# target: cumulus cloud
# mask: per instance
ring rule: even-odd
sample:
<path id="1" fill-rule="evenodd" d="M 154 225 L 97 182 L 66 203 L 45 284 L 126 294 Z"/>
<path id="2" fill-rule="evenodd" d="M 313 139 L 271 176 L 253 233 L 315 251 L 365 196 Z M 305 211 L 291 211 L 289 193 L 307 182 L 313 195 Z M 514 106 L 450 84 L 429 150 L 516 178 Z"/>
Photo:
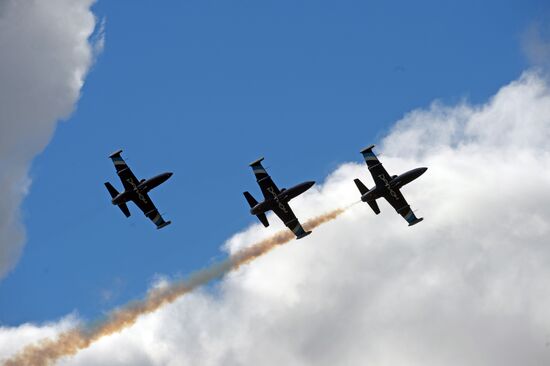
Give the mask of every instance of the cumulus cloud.
<path id="1" fill-rule="evenodd" d="M 94 59 L 94 51 L 100 51 L 103 44 L 103 30 L 96 39 L 97 48 L 88 40 L 95 28 L 96 20 L 90 9 L 95 0 L 53 0 L 45 1 L 23 0 L 5 0 L 0 2 L 0 183 L 2 189 L 0 193 L 0 278 L 13 267 L 21 252 L 25 239 L 24 229 L 21 223 L 19 207 L 28 190 L 30 183 L 28 171 L 32 159 L 43 150 L 51 138 L 57 122 L 68 117 L 73 110 L 86 76 Z"/>
<path id="2" fill-rule="evenodd" d="M 58 365 L 82 366 L 103 364 L 116 365 L 384 365 L 460 366 L 515 365 L 537 366 L 550 364 L 550 243 L 550 86 L 535 73 L 526 73 L 518 80 L 506 86 L 484 105 L 447 106 L 435 103 L 426 109 L 413 111 L 398 122 L 377 148 L 388 171 L 397 174 L 418 166 L 429 166 L 428 172 L 403 189 L 408 201 L 426 220 L 410 229 L 387 203 L 380 202 L 381 214 L 377 217 L 366 204 L 356 204 L 336 220 L 316 229 L 311 236 L 277 249 L 224 278 L 216 291 L 196 291 L 152 314 L 142 317 L 133 327 L 104 338 L 72 358 L 62 359 Z M 298 198 L 294 206 L 300 217 L 312 216 L 356 201 L 360 197 L 352 181 L 357 176 L 370 186 L 374 185 L 359 154 L 351 149 L 349 158 L 355 161 L 341 166 L 321 185 Z M 230 254 L 266 237 L 271 232 L 256 224 L 226 241 L 225 248 Z M 25 327 L 0 329 L 0 340 L 8 332 L 16 337 Z M 56 325 L 32 328 L 47 337 Z M 0 359 L 14 353 L 18 349 L 0 347 Z M 21 348 L 30 340 L 21 336 Z"/>

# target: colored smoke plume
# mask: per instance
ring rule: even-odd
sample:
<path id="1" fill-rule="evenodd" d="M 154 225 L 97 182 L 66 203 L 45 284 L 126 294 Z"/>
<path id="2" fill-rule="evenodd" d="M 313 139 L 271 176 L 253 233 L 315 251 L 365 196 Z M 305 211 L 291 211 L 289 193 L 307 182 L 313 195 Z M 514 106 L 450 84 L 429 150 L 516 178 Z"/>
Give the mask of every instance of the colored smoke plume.
<path id="1" fill-rule="evenodd" d="M 87 327 L 78 327 L 62 333 L 55 339 L 46 339 L 26 347 L 19 353 L 4 362 L 4 366 L 23 366 L 30 365 L 35 366 L 50 365 L 60 358 L 73 355 L 89 346 L 101 338 L 120 331 L 133 325 L 140 316 L 153 312 L 166 304 L 172 303 L 181 296 L 223 275 L 240 267 L 269 252 L 276 247 L 288 243 L 294 239 L 294 234 L 288 230 L 279 232 L 268 238 L 238 252 L 223 261 L 216 263 L 209 267 L 194 273 L 187 279 L 172 284 L 165 287 L 151 290 L 144 300 L 134 301 L 110 313 L 105 320 Z M 347 208 L 335 210 L 309 220 L 304 225 L 305 230 L 311 230 L 336 218 L 344 212 Z"/>

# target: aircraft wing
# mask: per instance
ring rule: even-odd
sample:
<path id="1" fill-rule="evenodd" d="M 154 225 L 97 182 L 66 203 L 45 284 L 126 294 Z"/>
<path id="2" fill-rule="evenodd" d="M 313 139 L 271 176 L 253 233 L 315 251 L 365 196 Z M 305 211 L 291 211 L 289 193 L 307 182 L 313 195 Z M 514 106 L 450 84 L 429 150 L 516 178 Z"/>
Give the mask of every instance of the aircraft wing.
<path id="1" fill-rule="evenodd" d="M 149 196 L 145 193 L 138 193 L 136 197 L 131 200 L 139 207 L 139 208 L 157 227 L 159 229 L 170 224 L 170 221 L 165 221 L 162 217 L 152 201 Z"/>
<path id="2" fill-rule="evenodd" d="M 361 151 L 370 172 L 377 186 L 387 186 L 391 180 L 391 176 L 387 172 L 372 150 L 374 148 L 374 144 Z"/>
<path id="3" fill-rule="evenodd" d="M 127 190 L 134 190 L 139 183 L 139 181 L 127 165 L 121 155 L 122 149 L 109 156 L 112 160 L 118 175 L 126 191 Z"/>
<path id="4" fill-rule="evenodd" d="M 384 197 L 397 212 L 399 214 L 409 223 L 409 226 L 411 226 L 423 220 L 422 218 L 418 219 L 412 210 L 409 205 L 400 191 L 396 189 L 392 189 L 388 195 Z"/>
<path id="5" fill-rule="evenodd" d="M 253 170 L 259 186 L 263 194 L 265 199 L 271 199 L 277 196 L 280 192 L 280 191 L 269 175 L 265 169 L 260 162 L 264 159 L 260 158 L 252 163 L 250 165 Z"/>
<path id="6" fill-rule="evenodd" d="M 273 208 L 274 212 L 283 222 L 296 236 L 299 239 L 309 234 L 311 232 L 306 232 L 298 220 L 290 207 L 287 203 L 281 203 Z"/>

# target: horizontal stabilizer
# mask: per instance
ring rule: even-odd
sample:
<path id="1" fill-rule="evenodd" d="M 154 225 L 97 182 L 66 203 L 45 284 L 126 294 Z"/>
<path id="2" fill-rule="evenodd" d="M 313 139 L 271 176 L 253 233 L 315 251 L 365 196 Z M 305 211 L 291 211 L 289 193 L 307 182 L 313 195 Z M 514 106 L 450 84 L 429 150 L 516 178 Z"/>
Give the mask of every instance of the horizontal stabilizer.
<path id="1" fill-rule="evenodd" d="M 256 199 L 248 192 L 243 192 L 243 194 L 245 197 L 248 203 L 251 208 L 255 207 L 258 203 Z"/>
<path id="2" fill-rule="evenodd" d="M 119 195 L 119 193 L 109 182 L 105 182 L 104 184 L 113 199 Z M 132 215 L 131 214 L 125 202 L 118 205 L 118 206 L 122 212 L 123 212 L 126 217 L 130 217 Z"/>
<path id="3" fill-rule="evenodd" d="M 357 187 L 361 194 L 362 195 L 363 195 L 369 191 L 369 190 L 360 180 L 356 178 L 354 181 Z"/>
<path id="4" fill-rule="evenodd" d="M 247 191 L 242 193 L 245 197 L 248 203 L 251 208 L 255 207 L 258 203 L 256 199 L 248 192 Z M 264 227 L 268 227 L 269 226 L 269 222 L 264 212 L 256 215 L 260 222 L 262 223 Z"/>
<path id="5" fill-rule="evenodd" d="M 264 227 L 268 227 L 269 226 L 269 222 L 267 218 L 265 213 L 261 213 L 261 214 L 256 215 L 259 220 L 263 225 Z"/>
<path id="6" fill-rule="evenodd" d="M 376 201 L 374 200 L 369 200 L 371 201 L 367 201 L 367 202 L 372 209 L 377 216 L 380 212 L 379 206 L 378 206 Z"/>
<path id="7" fill-rule="evenodd" d="M 131 214 L 128 208 L 126 203 L 121 203 L 123 204 L 119 204 L 118 206 L 127 218 L 131 216 Z"/>
<path id="8" fill-rule="evenodd" d="M 115 198 L 120 193 L 108 182 L 103 183 L 109 192 L 112 198 Z"/>

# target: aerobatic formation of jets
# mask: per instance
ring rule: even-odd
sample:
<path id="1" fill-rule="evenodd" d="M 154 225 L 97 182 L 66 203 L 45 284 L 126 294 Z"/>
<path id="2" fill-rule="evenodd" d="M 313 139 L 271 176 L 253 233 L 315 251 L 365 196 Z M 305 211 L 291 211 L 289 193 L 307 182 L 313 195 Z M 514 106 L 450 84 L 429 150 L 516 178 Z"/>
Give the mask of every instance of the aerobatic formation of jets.
<path id="1" fill-rule="evenodd" d="M 375 184 L 370 190 L 358 179 L 353 180 L 361 194 L 361 201 L 366 202 L 378 216 L 380 212 L 376 199 L 384 198 L 411 226 L 421 222 L 424 218 L 417 218 L 399 189 L 421 176 L 426 171 L 426 167 L 416 168 L 402 174 L 390 176 L 373 152 L 374 144 L 361 151 Z M 289 201 L 305 192 L 314 185 L 315 181 L 307 181 L 286 189 L 279 189 L 261 163 L 264 158 L 260 158 L 250 164 L 264 198 L 263 202 L 258 202 L 247 190 L 243 193 L 250 207 L 250 213 L 258 218 L 265 227 L 270 226 L 265 213 L 272 210 L 292 232 L 300 239 L 310 234 L 312 231 L 305 231 L 289 205 Z M 118 175 L 122 182 L 124 188 L 124 192 L 119 192 L 107 181 L 105 185 L 112 198 L 112 204 L 118 206 L 127 218 L 131 215 L 126 203 L 131 201 L 160 229 L 170 224 L 172 221 L 165 221 L 160 214 L 147 193 L 170 178 L 173 173 L 166 172 L 151 178 L 139 180 L 137 179 L 121 156 L 122 149 L 109 156 L 112 160 Z"/>

